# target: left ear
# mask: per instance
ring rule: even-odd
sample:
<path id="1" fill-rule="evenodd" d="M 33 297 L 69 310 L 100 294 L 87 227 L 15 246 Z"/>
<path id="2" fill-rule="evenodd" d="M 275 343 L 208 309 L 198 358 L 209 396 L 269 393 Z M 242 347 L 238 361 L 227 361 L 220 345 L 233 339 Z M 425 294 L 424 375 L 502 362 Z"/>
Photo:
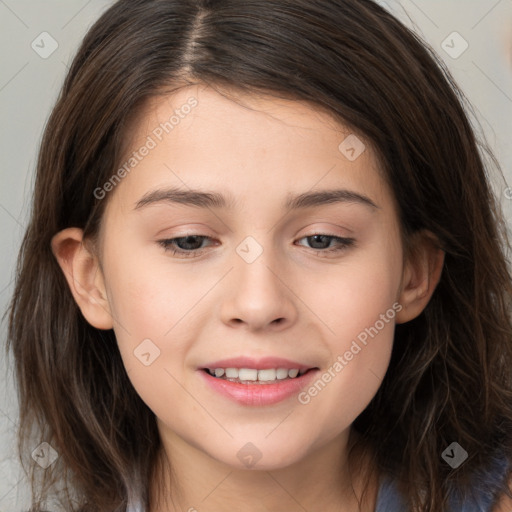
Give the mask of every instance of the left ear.
<path id="1" fill-rule="evenodd" d="M 444 262 L 445 251 L 440 247 L 437 237 L 429 231 L 423 230 L 414 234 L 411 241 L 412 245 L 409 258 L 405 263 L 398 302 L 403 306 L 396 316 L 396 323 L 404 323 L 418 317 L 427 305 L 440 279 Z"/>

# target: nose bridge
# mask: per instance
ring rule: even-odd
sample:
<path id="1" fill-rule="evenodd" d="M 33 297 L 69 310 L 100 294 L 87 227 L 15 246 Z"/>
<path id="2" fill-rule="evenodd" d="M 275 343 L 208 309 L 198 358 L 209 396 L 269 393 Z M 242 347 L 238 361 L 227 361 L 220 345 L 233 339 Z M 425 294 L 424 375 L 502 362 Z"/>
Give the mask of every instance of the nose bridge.
<path id="1" fill-rule="evenodd" d="M 294 321 L 296 316 L 295 307 L 289 289 L 283 282 L 283 274 L 280 268 L 281 259 L 275 250 L 270 234 L 262 230 L 243 239 L 236 248 L 236 255 L 232 277 L 233 288 L 222 308 L 223 320 L 228 323 L 246 323 L 250 329 L 261 329 L 268 325 L 284 325 Z"/>

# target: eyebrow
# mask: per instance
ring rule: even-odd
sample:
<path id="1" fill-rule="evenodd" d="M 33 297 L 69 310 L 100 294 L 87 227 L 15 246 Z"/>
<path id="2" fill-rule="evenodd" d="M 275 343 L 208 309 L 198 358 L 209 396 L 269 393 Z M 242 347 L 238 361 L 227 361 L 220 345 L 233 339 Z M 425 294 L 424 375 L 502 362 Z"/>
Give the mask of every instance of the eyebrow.
<path id="1" fill-rule="evenodd" d="M 233 196 L 225 196 L 217 192 L 192 189 L 185 190 L 173 188 L 167 188 L 165 189 L 157 189 L 147 193 L 136 203 L 135 210 L 154 204 L 161 203 L 181 204 L 194 207 L 204 208 L 227 209 L 233 209 L 236 203 Z M 345 189 L 334 189 L 332 190 L 323 190 L 303 193 L 295 196 L 288 195 L 284 204 L 285 210 L 295 210 L 337 203 L 350 203 L 361 204 L 374 210 L 380 208 L 377 204 L 368 197 L 357 192 Z"/>

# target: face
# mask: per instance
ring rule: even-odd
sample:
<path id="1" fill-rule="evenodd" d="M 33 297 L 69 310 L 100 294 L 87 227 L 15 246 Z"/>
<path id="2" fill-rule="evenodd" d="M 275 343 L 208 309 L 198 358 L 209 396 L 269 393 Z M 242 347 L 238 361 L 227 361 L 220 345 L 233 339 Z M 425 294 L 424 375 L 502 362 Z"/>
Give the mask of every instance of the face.
<path id="1" fill-rule="evenodd" d="M 395 202 L 379 171 L 379 164 L 369 144 L 323 113 L 301 102 L 239 96 L 244 106 L 206 87 L 194 86 L 152 101 L 138 120 L 127 145 L 125 171 L 96 193 L 108 201 L 100 232 L 100 257 L 103 279 L 121 355 L 133 386 L 157 417 L 161 435 L 174 438 L 229 466 L 247 467 L 247 455 L 258 459 L 259 469 L 289 466 L 347 433 L 354 419 L 363 411 L 378 390 L 389 363 L 403 270 L 402 249 Z M 272 383 L 237 383 L 208 375 L 206 368 L 245 368 L 243 379 L 277 379 Z M 278 379 L 293 369 L 309 370 L 295 378 Z M 192 190 L 213 195 L 193 197 Z M 319 192 L 334 193 L 328 202 Z"/>

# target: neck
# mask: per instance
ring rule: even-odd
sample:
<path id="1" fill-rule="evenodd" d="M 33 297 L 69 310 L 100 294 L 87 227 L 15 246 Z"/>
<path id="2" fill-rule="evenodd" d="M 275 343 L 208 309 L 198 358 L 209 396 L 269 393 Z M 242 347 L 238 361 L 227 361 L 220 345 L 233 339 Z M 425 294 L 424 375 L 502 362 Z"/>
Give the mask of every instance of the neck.
<path id="1" fill-rule="evenodd" d="M 349 465 L 348 452 L 358 437 L 356 433 L 348 433 L 332 440 L 299 461 L 284 468 L 266 470 L 233 468 L 208 456 L 177 436 L 162 437 L 163 445 L 156 474 L 158 478 L 152 483 L 150 512 L 196 512 L 206 509 L 210 512 L 224 512 L 228 507 L 249 512 L 265 512 L 277 510 L 297 511 L 312 510 L 322 510 L 326 512 L 374 512 L 378 487 L 378 473 L 371 467 L 370 456 L 358 447 L 354 447 L 351 459 L 353 463 Z M 368 474 L 368 483 L 364 478 Z M 363 492 L 367 483 L 367 491 Z"/>

